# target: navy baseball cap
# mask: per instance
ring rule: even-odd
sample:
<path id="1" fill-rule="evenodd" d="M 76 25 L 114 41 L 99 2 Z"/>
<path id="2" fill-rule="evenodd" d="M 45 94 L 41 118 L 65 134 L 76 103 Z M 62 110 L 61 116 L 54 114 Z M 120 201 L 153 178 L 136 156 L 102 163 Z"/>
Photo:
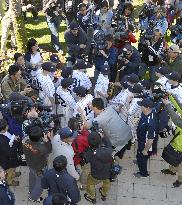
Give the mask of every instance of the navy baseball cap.
<path id="1" fill-rule="evenodd" d="M 159 73 L 163 75 L 165 75 L 169 73 L 168 69 L 164 67 L 158 67 L 160 68 L 156 68 L 155 72 Z"/>
<path id="2" fill-rule="evenodd" d="M 50 62 L 44 62 L 42 65 L 42 69 L 49 72 L 55 72 L 56 71 L 56 67 Z"/>
<path id="3" fill-rule="evenodd" d="M 151 99 L 147 98 L 143 99 L 142 101 L 138 101 L 137 103 L 139 106 L 143 106 L 147 108 L 150 107 L 148 108 L 153 108 L 154 104 L 154 103 Z"/>
<path id="4" fill-rule="evenodd" d="M 140 81 L 140 83 L 145 89 L 150 90 L 152 84 L 150 80 L 146 80 L 144 79 Z"/>
<path id="5" fill-rule="evenodd" d="M 79 70 L 89 68 L 91 67 L 91 65 L 87 63 L 82 59 L 78 59 L 74 66 L 73 67 L 74 70 Z"/>
<path id="6" fill-rule="evenodd" d="M 57 54 L 52 54 L 50 57 L 50 61 L 54 63 L 59 63 L 60 62 L 59 58 Z"/>
<path id="7" fill-rule="evenodd" d="M 177 81 L 180 81 L 182 76 L 177 72 L 174 71 L 165 76 L 170 80 Z"/>
<path id="8" fill-rule="evenodd" d="M 61 85 L 63 88 L 67 88 L 68 87 L 74 83 L 74 79 L 72 78 L 65 78 L 61 80 Z"/>
<path id="9" fill-rule="evenodd" d="M 71 67 L 63 67 L 61 72 L 61 76 L 64 78 L 68 78 L 71 74 L 72 76 L 73 71 L 73 68 Z"/>
<path id="10" fill-rule="evenodd" d="M 73 92 L 75 92 L 77 96 L 81 97 L 85 97 L 87 92 L 87 91 L 83 86 L 79 86 L 75 88 L 74 87 Z"/>
<path id="11" fill-rule="evenodd" d="M 100 72 L 104 75 L 109 75 L 110 73 L 110 69 L 109 65 L 104 65 L 100 66 Z"/>
<path id="12" fill-rule="evenodd" d="M 133 84 L 136 83 L 140 82 L 139 81 L 139 79 L 138 75 L 137 75 L 133 73 L 129 75 L 128 75 L 126 79 L 128 83 L 129 82 Z"/>
<path id="13" fill-rule="evenodd" d="M 75 138 L 76 136 L 76 132 L 74 132 L 68 127 L 63 127 L 65 128 L 61 128 L 59 131 L 60 139 L 62 140 L 68 138 Z"/>
<path id="14" fill-rule="evenodd" d="M 142 93 L 143 91 L 143 86 L 139 84 L 135 84 L 134 86 L 129 86 L 128 89 L 130 92 L 135 93 Z"/>
<path id="15" fill-rule="evenodd" d="M 69 27 L 71 30 L 75 30 L 79 28 L 78 24 L 75 22 L 71 22 Z"/>

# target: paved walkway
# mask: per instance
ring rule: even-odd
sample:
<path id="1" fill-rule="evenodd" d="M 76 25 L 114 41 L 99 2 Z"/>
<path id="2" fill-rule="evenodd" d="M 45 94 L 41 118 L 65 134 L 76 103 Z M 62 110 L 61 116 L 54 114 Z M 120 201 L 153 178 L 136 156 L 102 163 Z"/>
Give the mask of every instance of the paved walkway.
<path id="1" fill-rule="evenodd" d="M 98 193 L 97 195 L 97 204 L 100 205 L 162 205 L 182 205 L 182 188 L 172 188 L 172 183 L 176 180 L 176 176 L 166 176 L 161 174 L 160 170 L 169 166 L 160 158 L 164 146 L 168 143 L 169 139 L 159 139 L 159 149 L 158 156 L 152 157 L 149 162 L 150 177 L 143 179 L 137 179 L 133 177 L 133 172 L 137 171 L 137 166 L 133 164 L 133 159 L 135 159 L 136 147 L 137 146 L 133 146 L 131 150 L 126 153 L 123 160 L 119 163 L 123 166 L 123 170 L 121 174 L 118 178 L 117 182 L 113 183 L 109 194 L 106 202 L 102 202 Z M 20 179 L 20 186 L 14 189 L 16 197 L 16 205 L 33 205 L 37 203 L 29 203 L 27 199 L 28 185 L 28 171 L 26 167 L 21 167 L 22 175 Z M 90 203 L 84 200 L 83 193 L 82 194 L 82 199 L 79 205 L 88 205 L 92 203 Z M 46 191 L 42 194 L 46 197 Z M 41 204 L 40 202 L 36 205 Z M 98 187 L 96 191 L 98 192 Z"/>

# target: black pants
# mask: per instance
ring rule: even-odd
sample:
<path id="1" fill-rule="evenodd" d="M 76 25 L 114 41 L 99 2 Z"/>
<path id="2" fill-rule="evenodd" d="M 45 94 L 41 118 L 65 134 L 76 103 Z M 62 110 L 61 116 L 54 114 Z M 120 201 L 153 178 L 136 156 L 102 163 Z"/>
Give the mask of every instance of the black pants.
<path id="1" fill-rule="evenodd" d="M 143 155 L 142 150 L 137 150 L 137 153 L 136 157 L 138 165 L 139 170 L 141 175 L 144 176 L 148 176 L 147 165 L 147 163 L 149 158 L 148 154 L 147 156 Z"/>
<path id="2" fill-rule="evenodd" d="M 117 156 L 121 159 L 122 159 L 124 154 L 126 150 L 130 150 L 132 142 L 131 144 L 131 140 L 129 140 L 128 143 L 129 144 L 127 144 L 119 151 L 114 155 Z"/>

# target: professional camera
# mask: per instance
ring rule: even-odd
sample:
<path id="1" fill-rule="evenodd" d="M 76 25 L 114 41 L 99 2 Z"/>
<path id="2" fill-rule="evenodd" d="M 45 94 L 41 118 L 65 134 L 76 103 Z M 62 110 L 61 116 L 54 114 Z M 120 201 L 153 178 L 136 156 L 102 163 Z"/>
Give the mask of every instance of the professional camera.
<path id="1" fill-rule="evenodd" d="M 101 54 L 100 54 L 99 50 L 102 50 L 106 48 L 107 46 L 105 36 L 104 30 L 103 32 L 100 28 L 99 30 L 95 30 L 94 33 L 94 35 L 92 43 L 91 43 L 93 48 L 95 49 L 95 55 L 103 55 Z"/>
<path id="2" fill-rule="evenodd" d="M 99 129 L 99 125 L 97 121 L 93 121 L 92 123 L 91 132 L 94 132 L 92 131 L 97 132 L 101 137 L 103 135 L 103 131 L 100 127 Z"/>
<path id="3" fill-rule="evenodd" d="M 55 123 L 60 119 L 58 118 L 62 116 L 62 114 L 58 115 L 52 114 L 50 112 L 44 111 L 39 114 L 39 118 L 34 118 L 28 119 L 24 121 L 22 126 L 23 132 L 26 134 L 24 135 L 29 135 L 31 128 L 35 126 L 38 126 L 42 128 L 44 133 L 46 134 L 47 133 L 55 128 Z"/>
<path id="4" fill-rule="evenodd" d="M 154 4 L 145 4 L 144 7 L 139 15 L 139 21 L 140 21 L 147 18 L 150 19 L 154 16 L 155 16 L 155 11 L 156 5 Z"/>
<path id="5" fill-rule="evenodd" d="M 166 62 L 168 61 L 168 57 L 167 50 L 164 51 L 158 55 L 159 62 L 163 61 Z"/>
<path id="6" fill-rule="evenodd" d="M 127 51 L 128 51 L 125 47 L 122 52 L 118 57 L 118 64 L 120 65 L 124 65 L 126 60 L 127 58 L 128 60 L 128 56 Z"/>
<path id="7" fill-rule="evenodd" d="M 175 39 L 178 35 L 182 34 L 182 22 L 181 24 L 177 24 L 170 27 L 171 35 L 170 36 L 171 40 Z"/>
<path id="8" fill-rule="evenodd" d="M 168 99 L 169 95 L 165 90 L 164 92 L 162 85 L 159 83 L 154 83 L 152 90 L 152 97 L 154 102 L 156 102 L 160 100 L 162 98 L 166 99 L 167 97 Z"/>

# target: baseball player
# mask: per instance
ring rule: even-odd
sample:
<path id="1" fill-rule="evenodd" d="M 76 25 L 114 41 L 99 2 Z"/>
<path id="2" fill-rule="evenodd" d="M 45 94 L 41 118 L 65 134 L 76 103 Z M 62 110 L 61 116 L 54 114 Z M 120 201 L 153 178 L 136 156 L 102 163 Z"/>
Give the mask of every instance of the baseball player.
<path id="1" fill-rule="evenodd" d="M 109 78 L 108 76 L 110 72 L 110 69 L 108 65 L 104 65 L 100 67 L 100 73 L 97 80 L 95 87 L 94 94 L 95 94 L 95 98 L 102 98 L 106 106 L 107 104 L 108 91 L 109 85 Z"/>
<path id="2" fill-rule="evenodd" d="M 69 119 L 73 116 L 74 111 L 76 108 L 76 103 L 73 97 L 70 93 L 68 89 L 73 83 L 75 81 L 71 78 L 64 78 L 63 80 L 62 78 L 61 85 L 57 88 L 56 92 L 57 102 L 55 103 L 58 103 L 58 107 L 57 108 L 58 114 L 63 114 L 63 117 L 61 117 L 60 122 L 61 127 L 67 127 Z"/>
<path id="3" fill-rule="evenodd" d="M 55 103 L 54 100 L 55 89 L 54 84 L 51 79 L 50 74 L 50 73 L 55 71 L 55 67 L 49 62 L 44 62 L 42 65 L 42 70 L 37 76 L 37 78 L 40 90 L 39 91 L 39 96 L 42 101 L 43 99 L 43 104 L 46 106 L 54 106 Z"/>
<path id="4" fill-rule="evenodd" d="M 86 94 L 87 90 L 83 87 L 81 86 L 74 88 L 74 93 L 75 91 L 77 98 L 78 96 L 78 100 L 76 104 L 76 108 L 74 112 L 73 116 L 77 116 L 75 115 L 78 114 L 78 109 L 80 108 L 84 111 L 85 119 L 90 122 L 92 123 L 92 122 L 94 118 L 94 113 L 91 109 L 90 106 L 92 102 L 93 98 L 94 97 L 90 94 Z"/>
<path id="5" fill-rule="evenodd" d="M 164 90 L 170 89 L 170 84 L 168 83 L 168 79 L 164 76 L 168 74 L 168 70 L 164 67 L 159 67 L 158 69 L 157 67 L 155 73 L 158 78 L 158 80 L 156 82 L 161 84 L 162 85 Z"/>
<path id="6" fill-rule="evenodd" d="M 92 86 L 92 84 L 90 80 L 88 75 L 85 72 L 86 68 L 88 68 L 88 67 L 85 62 L 84 60 L 78 60 L 76 64 L 74 65 L 73 70 L 74 68 L 72 78 L 74 78 L 74 81 L 73 88 L 75 88 L 79 86 L 83 86 L 85 89 L 89 90 Z"/>

